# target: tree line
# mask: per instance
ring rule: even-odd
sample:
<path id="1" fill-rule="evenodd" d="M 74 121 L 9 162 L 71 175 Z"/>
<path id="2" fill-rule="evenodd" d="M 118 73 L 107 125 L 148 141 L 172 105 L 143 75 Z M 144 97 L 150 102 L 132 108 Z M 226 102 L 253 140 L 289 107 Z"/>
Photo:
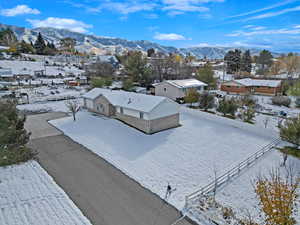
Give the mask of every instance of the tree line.
<path id="1" fill-rule="evenodd" d="M 15 34 L 11 29 L 7 28 L 8 29 L 1 30 L 0 33 L 0 45 L 9 47 L 10 48 L 6 51 L 14 55 L 18 55 L 22 53 L 34 54 L 43 55 L 53 55 L 66 52 L 75 54 L 78 53 L 75 49 L 76 41 L 75 39 L 68 37 L 61 39 L 58 47 L 53 43 L 55 42 L 47 41 L 45 40 L 41 33 L 38 33 L 37 39 L 33 42 L 31 41 L 28 43 L 23 40 L 19 41 L 18 40 Z"/>

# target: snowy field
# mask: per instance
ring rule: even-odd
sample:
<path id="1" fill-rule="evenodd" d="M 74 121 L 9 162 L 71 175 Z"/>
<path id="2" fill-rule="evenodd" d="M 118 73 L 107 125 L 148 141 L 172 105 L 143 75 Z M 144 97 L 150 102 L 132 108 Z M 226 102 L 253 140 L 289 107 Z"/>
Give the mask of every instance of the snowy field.
<path id="1" fill-rule="evenodd" d="M 69 110 L 66 105 L 67 101 L 66 99 L 66 101 L 48 102 L 40 103 L 28 104 L 18 105 L 17 108 L 22 111 L 25 112 L 32 113 L 51 112 L 69 112 Z M 77 101 L 80 101 L 81 103 L 82 99 L 81 99 Z"/>
<path id="2" fill-rule="evenodd" d="M 90 221 L 86 218 L 65 193 L 54 181 L 38 163 L 34 161 L 31 161 L 23 164 L 5 167 L 0 167 L 0 225 L 48 225 L 52 224 L 77 225 L 91 225 Z"/>
<path id="3" fill-rule="evenodd" d="M 86 92 L 85 88 L 83 87 L 72 88 L 72 89 L 64 87 L 58 87 L 55 89 L 48 87 L 38 87 L 40 88 L 26 89 L 19 89 L 19 92 L 26 93 L 29 95 L 29 100 L 30 104 L 22 104 L 17 106 L 18 109 L 22 111 L 31 113 L 48 112 L 70 112 L 66 106 L 66 102 L 69 100 L 52 101 L 55 99 L 76 99 L 82 106 L 83 102 L 81 96 L 83 94 Z"/>
<path id="4" fill-rule="evenodd" d="M 60 129 L 68 136 L 77 142 L 85 146 L 114 165 L 128 175 L 144 186 L 160 196 L 164 198 L 166 187 L 168 183 L 175 189 L 168 201 L 179 209 L 183 209 L 185 196 L 197 190 L 201 187 L 209 183 L 213 178 L 215 168 L 220 173 L 227 171 L 231 166 L 235 165 L 273 140 L 276 136 L 276 132 L 268 131 L 245 123 L 181 107 L 181 127 L 169 130 L 152 135 L 147 135 L 116 120 L 94 115 L 87 112 L 82 112 L 78 113 L 78 120 L 74 123 L 70 117 L 49 122 Z"/>
<path id="5" fill-rule="evenodd" d="M 70 88 L 67 86 L 59 86 L 57 87 L 47 87 L 27 88 L 22 88 L 18 89 L 19 94 L 20 93 L 27 93 L 29 97 L 29 103 L 37 103 L 54 100 L 56 99 L 67 98 L 75 98 L 79 97 L 86 92 L 85 88 L 83 87 L 78 87 Z"/>

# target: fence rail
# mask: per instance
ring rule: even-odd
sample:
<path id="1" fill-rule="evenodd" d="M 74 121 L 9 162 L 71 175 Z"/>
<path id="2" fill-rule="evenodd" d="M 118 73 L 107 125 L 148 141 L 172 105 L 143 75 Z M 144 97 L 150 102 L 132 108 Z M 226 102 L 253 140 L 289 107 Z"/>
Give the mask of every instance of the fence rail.
<path id="1" fill-rule="evenodd" d="M 244 169 L 248 167 L 268 152 L 275 147 L 281 142 L 280 138 L 274 140 L 270 143 L 259 150 L 237 165 L 232 168 L 222 175 L 218 177 L 214 180 L 199 190 L 196 191 L 187 196 L 186 197 L 186 205 L 190 199 L 191 200 L 192 200 L 202 195 L 207 195 L 211 193 L 217 189 L 219 187 L 228 181 L 233 177 L 237 175 Z"/>

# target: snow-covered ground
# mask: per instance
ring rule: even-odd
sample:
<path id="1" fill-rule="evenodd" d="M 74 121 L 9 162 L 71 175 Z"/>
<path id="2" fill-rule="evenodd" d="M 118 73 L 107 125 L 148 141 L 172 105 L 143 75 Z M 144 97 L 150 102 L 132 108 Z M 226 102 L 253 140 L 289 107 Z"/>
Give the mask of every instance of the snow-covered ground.
<path id="1" fill-rule="evenodd" d="M 54 101 L 55 99 L 59 100 L 60 99 L 76 99 L 82 106 L 83 102 L 81 96 L 81 95 L 85 93 L 86 91 L 84 87 L 69 88 L 64 86 L 60 86 L 55 88 L 48 87 L 28 88 L 18 89 L 18 93 L 27 93 L 29 97 L 30 104 L 26 104 L 18 105 L 17 108 L 22 111 L 29 112 L 67 112 L 69 111 L 66 105 L 67 100 Z"/>
<path id="2" fill-rule="evenodd" d="M 254 184 L 257 176 L 261 175 L 268 176 L 272 169 L 280 168 L 282 170 L 282 174 L 284 174 L 285 167 L 282 167 L 283 158 L 282 154 L 277 151 L 272 151 L 266 155 L 261 159 L 252 167 L 244 172 L 236 179 L 235 179 L 218 192 L 217 191 L 216 200 L 225 206 L 233 207 L 236 214 L 241 218 L 246 217 L 248 209 L 257 222 L 258 221 L 263 218 L 259 209 L 259 202 L 256 196 L 254 189 Z M 300 175 L 300 160 L 289 155 L 286 163 L 287 167 L 292 166 L 296 174 Z M 299 212 L 295 215 L 298 222 L 297 224 L 300 224 L 300 216 Z"/>
<path id="3" fill-rule="evenodd" d="M 85 87 L 75 87 L 71 88 L 67 86 L 58 86 L 50 87 L 42 86 L 44 87 L 30 88 L 21 88 L 16 91 L 16 92 L 21 93 L 27 93 L 29 97 L 29 103 L 37 103 L 49 101 L 57 99 L 70 98 L 77 98 L 79 97 L 86 92 Z"/>
<path id="4" fill-rule="evenodd" d="M 48 225 L 53 224 L 76 225 L 91 225 L 90 221 L 89 221 L 63 191 L 37 162 L 33 161 L 26 162 L 27 163 L 5 167 L 0 167 L 0 225 Z"/>
<path id="5" fill-rule="evenodd" d="M 17 108 L 22 111 L 24 112 L 33 113 L 52 112 L 69 112 L 69 110 L 66 105 L 66 104 L 68 100 L 64 100 L 66 101 L 47 102 L 41 103 L 28 104 L 18 105 Z M 82 102 L 82 99 L 77 99 L 78 103 Z"/>
<path id="6" fill-rule="evenodd" d="M 176 207 L 181 210 L 185 203 L 185 196 L 197 190 L 208 183 L 213 179 L 214 170 L 217 169 L 219 173 L 223 173 L 230 167 L 240 162 L 259 149 L 272 141 L 276 136 L 276 132 L 267 132 L 252 125 L 194 110 L 188 109 L 182 106 L 181 111 L 180 119 L 182 126 L 178 128 L 172 129 L 151 135 L 147 135 L 116 120 L 94 115 L 88 112 L 78 112 L 77 121 L 73 123 L 72 118 L 63 118 L 49 122 L 60 129 L 68 136 L 77 142 L 85 146 L 111 163 L 150 190 L 164 198 L 168 182 L 176 190 L 168 200 L 172 204 Z"/>

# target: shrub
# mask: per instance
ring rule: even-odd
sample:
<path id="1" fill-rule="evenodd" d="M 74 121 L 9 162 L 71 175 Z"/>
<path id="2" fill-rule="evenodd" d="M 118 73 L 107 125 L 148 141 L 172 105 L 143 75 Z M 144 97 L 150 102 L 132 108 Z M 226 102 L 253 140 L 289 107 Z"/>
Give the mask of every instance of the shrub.
<path id="1" fill-rule="evenodd" d="M 204 109 L 206 111 L 209 109 L 214 107 L 214 96 L 208 93 L 209 92 L 205 92 L 201 94 L 199 98 L 199 107 Z"/>
<path id="2" fill-rule="evenodd" d="M 272 104 L 280 106 L 283 106 L 290 107 L 291 101 L 291 99 L 289 97 L 285 96 L 274 96 L 272 99 Z"/>
<path id="3" fill-rule="evenodd" d="M 196 89 L 192 89 L 188 90 L 188 91 L 184 99 L 186 103 L 190 103 L 191 107 L 193 105 L 191 104 L 198 102 L 200 94 L 198 93 Z"/>
<path id="4" fill-rule="evenodd" d="M 300 114 L 298 117 L 290 119 L 287 119 L 284 124 L 280 127 L 280 137 L 284 140 L 289 142 L 293 144 L 298 148 L 300 145 Z"/>
<path id="5" fill-rule="evenodd" d="M 255 118 L 255 112 L 254 108 L 250 106 L 251 107 L 246 107 L 246 108 L 242 110 L 242 115 L 241 113 L 242 119 L 243 121 L 249 123 L 253 123 L 253 119 Z"/>
<path id="6" fill-rule="evenodd" d="M 257 100 L 248 95 L 246 95 L 241 98 L 241 102 L 243 106 L 253 106 L 254 108 L 255 104 L 256 106 Z"/>
<path id="7" fill-rule="evenodd" d="M 233 117 L 235 117 L 235 114 L 238 108 L 238 106 L 235 100 L 233 99 L 228 100 L 224 99 L 219 102 L 219 105 L 217 109 L 218 112 L 223 113 L 224 117 L 225 116 L 228 114 L 232 116 Z"/>

